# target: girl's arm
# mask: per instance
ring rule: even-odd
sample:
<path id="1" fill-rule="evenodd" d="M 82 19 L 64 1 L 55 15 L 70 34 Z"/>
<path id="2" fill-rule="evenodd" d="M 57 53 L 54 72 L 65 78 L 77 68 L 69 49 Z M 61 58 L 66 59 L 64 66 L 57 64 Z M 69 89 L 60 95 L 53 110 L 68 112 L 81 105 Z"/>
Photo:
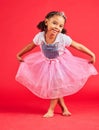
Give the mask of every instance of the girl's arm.
<path id="1" fill-rule="evenodd" d="M 22 56 L 26 53 L 30 51 L 36 47 L 36 45 L 32 42 L 30 43 L 21 50 L 21 51 L 17 53 L 17 58 L 21 63 L 23 61 Z"/>
<path id="2" fill-rule="evenodd" d="M 90 56 L 91 56 L 91 58 L 89 62 L 90 63 L 95 63 L 95 54 L 93 52 L 83 45 L 77 42 L 73 41 L 72 40 L 71 47 L 72 47 L 87 54 Z"/>

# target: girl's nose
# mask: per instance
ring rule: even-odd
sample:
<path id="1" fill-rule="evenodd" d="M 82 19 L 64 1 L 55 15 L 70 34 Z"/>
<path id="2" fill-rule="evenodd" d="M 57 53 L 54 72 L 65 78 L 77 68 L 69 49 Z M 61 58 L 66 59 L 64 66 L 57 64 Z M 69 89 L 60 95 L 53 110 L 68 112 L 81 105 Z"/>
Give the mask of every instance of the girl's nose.
<path id="1" fill-rule="evenodd" d="M 56 29 L 60 30 L 60 28 L 57 24 L 56 27 Z"/>

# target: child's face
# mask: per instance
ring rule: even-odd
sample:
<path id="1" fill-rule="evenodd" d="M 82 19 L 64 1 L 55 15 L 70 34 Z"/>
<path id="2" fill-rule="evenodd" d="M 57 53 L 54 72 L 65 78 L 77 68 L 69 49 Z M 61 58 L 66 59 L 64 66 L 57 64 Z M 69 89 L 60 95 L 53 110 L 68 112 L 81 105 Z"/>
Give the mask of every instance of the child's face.
<path id="1" fill-rule="evenodd" d="M 49 31 L 51 33 L 55 35 L 56 35 L 61 32 L 64 27 L 65 21 L 65 20 L 62 16 L 56 15 L 54 15 L 54 16 L 50 18 L 45 20 L 45 23 L 47 27 L 47 33 Z"/>

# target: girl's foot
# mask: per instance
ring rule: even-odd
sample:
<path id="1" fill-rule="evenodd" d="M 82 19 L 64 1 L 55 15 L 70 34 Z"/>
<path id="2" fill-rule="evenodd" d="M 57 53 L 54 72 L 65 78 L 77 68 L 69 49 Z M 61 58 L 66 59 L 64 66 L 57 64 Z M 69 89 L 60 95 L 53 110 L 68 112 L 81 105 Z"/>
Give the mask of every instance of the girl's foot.
<path id="1" fill-rule="evenodd" d="M 54 109 L 58 101 L 58 99 L 51 99 L 50 104 L 50 108 L 49 106 L 48 112 L 42 117 L 49 118 L 54 116 Z"/>
<path id="2" fill-rule="evenodd" d="M 63 117 L 64 116 L 71 116 L 71 114 L 65 104 L 63 98 L 61 98 L 58 102 L 58 103 L 61 108 Z"/>
<path id="3" fill-rule="evenodd" d="M 49 111 L 42 117 L 46 118 L 50 118 L 54 116 L 54 115 L 53 111 Z"/>
<path id="4" fill-rule="evenodd" d="M 71 116 L 71 114 L 68 110 L 64 110 L 62 114 L 64 116 Z"/>

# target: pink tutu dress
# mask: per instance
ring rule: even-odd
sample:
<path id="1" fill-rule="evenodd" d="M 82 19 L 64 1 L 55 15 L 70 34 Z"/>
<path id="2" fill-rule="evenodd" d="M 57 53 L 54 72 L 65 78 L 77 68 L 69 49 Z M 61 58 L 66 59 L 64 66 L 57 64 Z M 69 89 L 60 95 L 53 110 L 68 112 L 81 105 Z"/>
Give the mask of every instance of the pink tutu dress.
<path id="1" fill-rule="evenodd" d="M 46 32 L 40 32 L 34 37 L 33 41 L 35 44 L 40 46 L 41 50 L 41 51 L 30 54 L 24 58 L 24 62 L 21 62 L 18 71 L 16 75 L 16 80 L 23 85 L 28 88 L 31 92 L 40 97 L 46 99 L 53 99 L 58 98 L 76 93 L 78 91 L 83 87 L 87 80 L 91 75 L 96 75 L 97 73 L 97 71 L 93 65 L 88 63 L 88 60 L 83 59 L 72 55 L 70 51 L 66 48 L 69 47 L 72 41 L 72 39 L 68 36 L 64 34 L 60 33 L 58 34 L 56 39 L 54 43 L 50 44 L 47 44 L 44 37 L 45 33 Z"/>

